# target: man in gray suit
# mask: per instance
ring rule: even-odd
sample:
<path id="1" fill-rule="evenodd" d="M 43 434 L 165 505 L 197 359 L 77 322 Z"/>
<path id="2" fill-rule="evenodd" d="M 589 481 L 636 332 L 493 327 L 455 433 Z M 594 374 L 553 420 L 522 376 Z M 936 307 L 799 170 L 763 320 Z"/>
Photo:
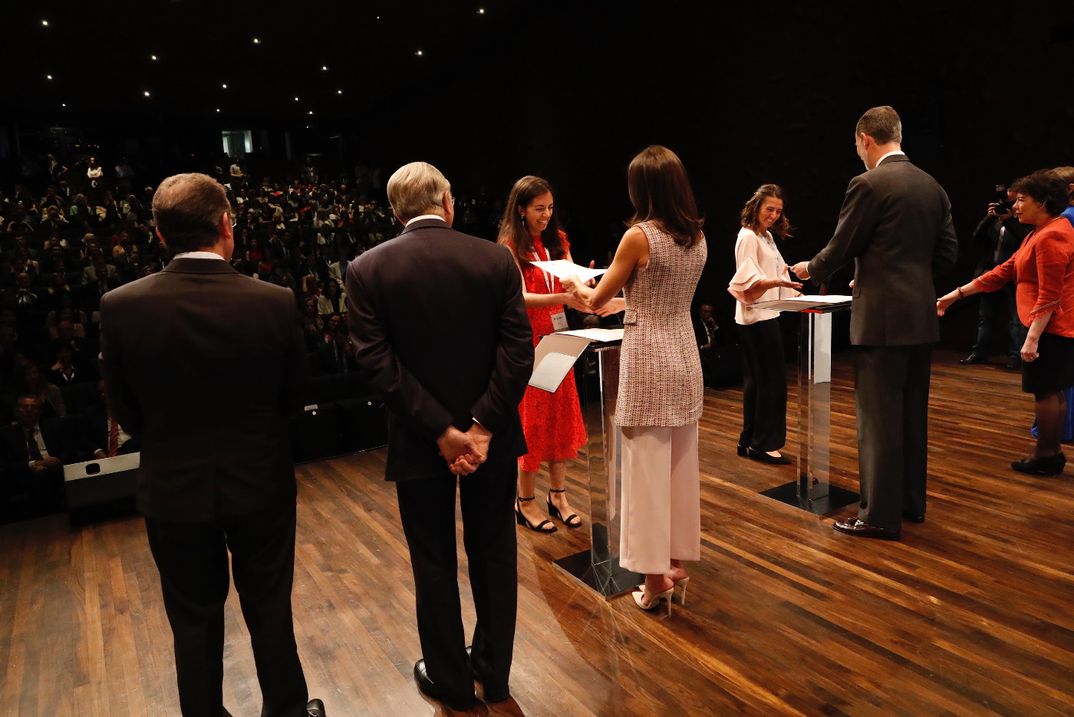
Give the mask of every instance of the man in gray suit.
<path id="1" fill-rule="evenodd" d="M 854 346 L 861 502 L 857 517 L 836 521 L 834 529 L 855 536 L 899 539 L 902 518 L 918 523 L 924 520 L 927 464 L 927 418 L 931 345 L 939 340 L 933 274 L 951 269 L 957 257 L 957 244 L 947 194 L 932 177 L 911 163 L 901 149 L 901 119 L 890 105 L 869 109 L 858 121 L 854 132 L 857 152 L 868 170 L 850 182 L 833 238 L 811 261 L 798 263 L 791 269 L 799 278 L 825 281 L 851 259 L 855 260 L 850 339 Z"/>

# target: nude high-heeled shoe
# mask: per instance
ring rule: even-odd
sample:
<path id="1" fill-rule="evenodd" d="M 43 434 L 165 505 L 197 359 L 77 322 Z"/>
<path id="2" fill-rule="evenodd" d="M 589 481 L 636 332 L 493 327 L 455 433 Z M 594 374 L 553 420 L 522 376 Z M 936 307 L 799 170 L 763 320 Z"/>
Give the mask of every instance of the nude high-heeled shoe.
<path id="1" fill-rule="evenodd" d="M 674 586 L 660 593 L 648 594 L 644 588 L 640 591 L 632 592 L 632 596 L 637 606 L 643 610 L 648 611 L 652 611 L 657 609 L 662 601 L 666 603 L 668 617 L 671 613 L 671 605 Z"/>

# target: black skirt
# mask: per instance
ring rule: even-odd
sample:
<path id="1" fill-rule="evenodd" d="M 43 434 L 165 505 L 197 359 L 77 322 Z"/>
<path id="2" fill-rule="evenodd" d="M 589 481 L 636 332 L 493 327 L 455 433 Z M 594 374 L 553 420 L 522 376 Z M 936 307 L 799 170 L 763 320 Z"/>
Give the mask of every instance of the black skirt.
<path id="1" fill-rule="evenodd" d="M 1074 338 L 1062 336 L 1046 332 L 1042 334 L 1038 343 L 1039 357 L 1031 362 L 1022 362 L 1022 390 L 1027 393 L 1042 394 L 1061 391 L 1074 385 Z"/>

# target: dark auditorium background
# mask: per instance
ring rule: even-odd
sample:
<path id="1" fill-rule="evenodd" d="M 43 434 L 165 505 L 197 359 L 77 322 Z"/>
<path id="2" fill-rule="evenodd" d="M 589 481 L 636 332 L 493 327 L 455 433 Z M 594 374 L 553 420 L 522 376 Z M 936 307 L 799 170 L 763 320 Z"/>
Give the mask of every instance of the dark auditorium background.
<path id="1" fill-rule="evenodd" d="M 979 252 L 969 245 L 969 236 L 999 183 L 1046 165 L 1074 164 L 1074 96 L 1069 75 L 1074 62 L 1074 5 L 1067 0 L 1028 4 L 932 3 L 927 8 L 823 4 L 642 2 L 418 2 L 253 4 L 168 1 L 140 3 L 30 2 L 4 5 L 4 88 L 0 108 L 0 184 L 9 189 L 51 150 L 70 158 L 94 150 L 107 168 L 126 155 L 146 184 L 174 172 L 208 168 L 221 152 L 221 132 L 250 129 L 255 145 L 243 162 L 250 176 L 291 177 L 308 160 L 333 177 L 363 162 L 389 173 L 404 161 L 426 159 L 445 171 L 460 197 L 502 200 L 514 179 L 529 172 L 550 178 L 577 260 L 605 262 L 629 214 L 624 169 L 635 152 L 649 143 L 667 144 L 686 161 L 705 215 L 711 258 L 698 294 L 728 316 L 734 306 L 726 293 L 739 207 L 758 183 L 783 184 L 797 235 L 782 249 L 789 262 L 810 257 L 830 236 L 848 179 L 863 169 L 851 144 L 853 123 L 869 105 L 893 104 L 904 118 L 905 148 L 914 161 L 936 176 L 950 194 L 963 250 L 956 275 L 937 280 L 944 290 L 967 278 Z M 962 306 L 958 321 L 945 322 L 945 344 L 965 349 L 971 342 L 976 310 Z"/>

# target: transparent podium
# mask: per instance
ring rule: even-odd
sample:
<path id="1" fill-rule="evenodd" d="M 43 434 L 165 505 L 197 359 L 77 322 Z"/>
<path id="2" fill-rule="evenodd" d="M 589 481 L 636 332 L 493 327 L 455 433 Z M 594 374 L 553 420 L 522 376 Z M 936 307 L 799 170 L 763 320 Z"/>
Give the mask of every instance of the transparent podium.
<path id="1" fill-rule="evenodd" d="M 591 342 L 574 368 L 582 377 L 582 412 L 587 432 L 586 460 L 589 486 L 591 543 L 590 549 L 553 561 L 560 567 L 609 599 L 635 588 L 645 577 L 621 567 L 618 561 L 620 530 L 619 506 L 621 483 L 621 455 L 617 428 L 614 422 L 619 375 L 620 341 Z"/>
<path id="2" fill-rule="evenodd" d="M 820 515 L 825 515 L 860 499 L 857 493 L 830 484 L 830 440 L 832 341 L 832 314 L 850 308 L 851 296 L 805 297 L 760 303 L 756 307 L 800 313 L 798 376 L 798 435 L 797 480 L 766 490 L 762 494 Z"/>

